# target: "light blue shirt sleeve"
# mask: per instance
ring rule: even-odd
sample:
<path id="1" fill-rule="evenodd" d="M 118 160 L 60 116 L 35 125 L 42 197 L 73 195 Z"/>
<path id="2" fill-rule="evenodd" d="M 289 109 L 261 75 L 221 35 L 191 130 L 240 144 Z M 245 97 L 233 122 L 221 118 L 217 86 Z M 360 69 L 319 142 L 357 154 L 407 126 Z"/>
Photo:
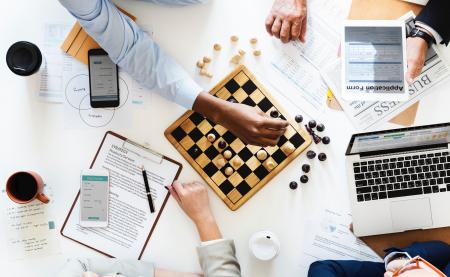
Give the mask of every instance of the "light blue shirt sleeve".
<path id="1" fill-rule="evenodd" d="M 203 89 L 187 74 L 185 70 L 170 57 L 131 19 L 119 11 L 115 5 L 109 0 L 58 0 L 77 19 L 89 35 L 93 37 L 119 67 L 131 75 L 131 77 L 145 87 L 158 93 L 164 97 L 186 108 L 191 109 L 198 95 Z M 172 5 L 185 5 L 203 2 L 203 0 L 147 0 L 147 2 Z"/>

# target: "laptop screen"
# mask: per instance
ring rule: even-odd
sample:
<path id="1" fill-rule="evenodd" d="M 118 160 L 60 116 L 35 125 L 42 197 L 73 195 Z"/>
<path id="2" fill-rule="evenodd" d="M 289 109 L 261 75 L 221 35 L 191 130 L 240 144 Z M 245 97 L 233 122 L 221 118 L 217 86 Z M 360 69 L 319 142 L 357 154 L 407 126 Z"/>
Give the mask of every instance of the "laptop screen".
<path id="1" fill-rule="evenodd" d="M 450 123 L 441 124 L 424 126 L 398 129 L 376 132 L 357 134 L 353 135 L 347 150 L 346 156 L 347 155 L 371 152 L 378 152 L 380 153 L 391 150 L 400 150 L 402 151 L 418 149 L 432 145 L 446 144 L 450 142 Z"/>

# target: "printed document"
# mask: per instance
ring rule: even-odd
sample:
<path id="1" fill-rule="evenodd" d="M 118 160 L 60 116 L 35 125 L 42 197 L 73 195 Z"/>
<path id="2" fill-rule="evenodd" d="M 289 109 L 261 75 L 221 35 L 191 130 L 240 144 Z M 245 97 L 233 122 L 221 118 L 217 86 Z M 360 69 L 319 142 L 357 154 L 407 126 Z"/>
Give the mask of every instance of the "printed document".
<path id="1" fill-rule="evenodd" d="M 79 196 L 62 232 L 64 236 L 111 256 L 118 258 L 138 259 L 141 254 L 163 204 L 168 192 L 165 187 L 173 183 L 180 166 L 171 162 L 142 148 L 134 146 L 113 135 L 107 135 L 94 164 L 92 169 L 105 169 L 110 171 L 109 225 L 105 228 L 84 228 L 79 225 L 79 213 L 80 207 Z M 139 167 L 143 165 L 146 169 L 156 212 L 151 214 L 146 193 L 142 172 Z"/>
<path id="2" fill-rule="evenodd" d="M 313 262 L 320 260 L 325 260 L 329 259 L 336 260 L 356 260 L 365 261 L 382 262 L 382 259 L 370 248 L 350 231 L 349 227 L 352 221 L 351 213 L 338 211 L 331 209 L 325 209 L 319 217 L 310 220 L 306 224 L 305 232 L 303 241 L 305 242 L 304 248 L 300 262 L 300 267 L 305 271 L 305 277 L 309 267 Z"/>

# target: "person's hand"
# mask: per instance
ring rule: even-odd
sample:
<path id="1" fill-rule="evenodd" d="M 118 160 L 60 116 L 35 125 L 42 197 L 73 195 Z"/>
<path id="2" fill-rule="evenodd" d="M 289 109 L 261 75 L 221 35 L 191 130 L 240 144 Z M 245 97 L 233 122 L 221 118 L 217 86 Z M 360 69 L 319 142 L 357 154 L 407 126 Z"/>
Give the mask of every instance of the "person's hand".
<path id="1" fill-rule="evenodd" d="M 197 98 L 193 106 L 193 110 L 200 113 L 207 118 L 225 127 L 238 137 L 245 143 L 260 146 L 272 146 L 276 145 L 280 137 L 284 134 L 289 123 L 284 120 L 272 118 L 264 113 L 257 107 L 252 107 L 243 104 L 231 103 L 213 96 L 207 93 L 200 93 Z"/>
<path id="2" fill-rule="evenodd" d="M 219 119 L 218 123 L 222 125 L 246 143 L 261 146 L 273 146 L 277 144 L 279 139 L 285 132 L 289 122 L 279 119 L 272 118 L 264 113 L 258 108 L 249 106 L 244 104 L 230 103 L 224 114 Z"/>
<path id="3" fill-rule="evenodd" d="M 209 205 L 209 200 L 207 191 L 205 185 L 198 182 L 185 183 L 185 184 L 175 181 L 172 186 L 167 187 L 171 194 L 185 213 L 189 216 L 196 226 L 202 241 L 208 241 L 222 238 L 221 234 Z"/>
<path id="4" fill-rule="evenodd" d="M 408 67 L 406 75 L 407 84 L 412 85 L 413 81 L 422 71 L 424 64 L 428 47 L 427 43 L 424 39 L 417 37 L 409 37 L 407 40 L 407 67 Z"/>
<path id="5" fill-rule="evenodd" d="M 271 10 L 265 21 L 266 30 L 269 34 L 278 38 L 285 44 L 291 40 L 299 39 L 301 42 L 305 42 L 305 37 L 307 26 L 307 9 L 306 0 L 275 0 Z"/>

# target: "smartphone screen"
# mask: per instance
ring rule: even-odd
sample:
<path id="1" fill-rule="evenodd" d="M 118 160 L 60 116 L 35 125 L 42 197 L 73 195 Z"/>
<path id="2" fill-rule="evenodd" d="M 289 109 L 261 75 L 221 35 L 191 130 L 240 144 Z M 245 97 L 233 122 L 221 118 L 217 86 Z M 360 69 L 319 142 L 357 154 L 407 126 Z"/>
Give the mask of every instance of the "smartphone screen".
<path id="1" fill-rule="evenodd" d="M 88 226 L 92 227 L 97 226 L 99 227 L 107 225 L 108 215 L 109 187 L 109 176 L 105 174 L 92 173 L 86 172 L 88 173 L 82 173 L 81 180 L 80 221 L 82 226 Z"/>
<path id="2" fill-rule="evenodd" d="M 117 107 L 119 104 L 118 69 L 116 63 L 115 65 L 103 49 L 94 49 L 89 51 L 89 73 L 91 106 L 95 108 L 100 107 Z"/>

